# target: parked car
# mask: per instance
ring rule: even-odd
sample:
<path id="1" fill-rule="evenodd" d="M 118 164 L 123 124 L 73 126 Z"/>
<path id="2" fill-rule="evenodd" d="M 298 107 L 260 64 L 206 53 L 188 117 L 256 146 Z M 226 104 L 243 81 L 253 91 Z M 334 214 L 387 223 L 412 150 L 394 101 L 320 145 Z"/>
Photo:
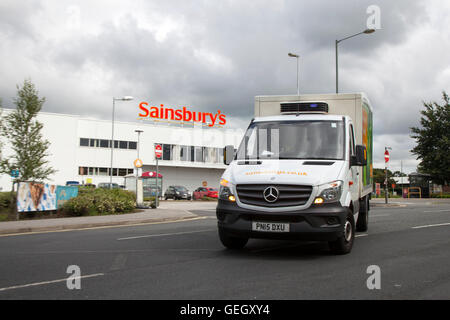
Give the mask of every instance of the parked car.
<path id="1" fill-rule="evenodd" d="M 193 193 L 193 197 L 195 201 L 204 197 L 218 198 L 218 189 L 214 188 L 206 187 L 198 187 Z"/>
<path id="2" fill-rule="evenodd" d="M 77 186 L 81 184 L 77 181 L 66 181 L 66 186 Z"/>
<path id="3" fill-rule="evenodd" d="M 112 189 L 119 189 L 119 185 L 116 183 L 99 183 L 98 186 L 98 188 L 101 188 L 110 189 L 112 185 Z"/>
<path id="4" fill-rule="evenodd" d="M 183 186 L 169 186 L 166 191 L 164 195 L 164 200 L 171 199 L 178 200 L 183 199 L 190 200 L 193 198 L 192 197 L 188 190 Z"/>

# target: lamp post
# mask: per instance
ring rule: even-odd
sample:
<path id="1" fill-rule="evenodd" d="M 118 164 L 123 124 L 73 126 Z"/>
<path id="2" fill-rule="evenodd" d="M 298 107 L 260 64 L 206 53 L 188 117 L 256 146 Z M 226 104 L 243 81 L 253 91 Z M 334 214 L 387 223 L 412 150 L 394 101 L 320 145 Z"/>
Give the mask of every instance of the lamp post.
<path id="1" fill-rule="evenodd" d="M 133 97 L 129 96 L 125 96 L 121 98 L 117 98 L 113 97 L 113 101 L 112 118 L 112 127 L 111 146 L 111 157 L 110 176 L 110 189 L 112 189 L 112 184 L 113 164 L 113 160 L 114 140 L 114 123 L 115 105 L 115 101 L 128 101 L 133 100 Z"/>
<path id="2" fill-rule="evenodd" d="M 385 202 L 387 205 L 388 201 L 388 182 L 387 165 L 388 161 L 385 160 Z M 385 152 L 386 154 L 387 150 L 392 150 L 392 148 L 390 147 L 385 147 Z"/>
<path id="3" fill-rule="evenodd" d="M 376 29 L 367 29 L 363 31 L 358 33 L 344 38 L 339 40 L 335 40 L 335 44 L 336 68 L 336 93 L 338 93 L 338 44 L 343 41 L 353 37 L 357 36 L 361 34 L 370 34 L 376 31 L 374 30 Z"/>
<path id="4" fill-rule="evenodd" d="M 295 57 L 297 61 L 297 95 L 299 95 L 299 55 L 291 53 L 288 53 L 288 56 L 291 57 Z"/>
<path id="5" fill-rule="evenodd" d="M 140 144 L 140 134 L 144 131 L 142 130 L 136 130 L 134 131 L 138 134 L 137 151 L 137 159 L 141 159 L 139 158 Z M 136 167 L 136 204 L 139 205 L 137 202 L 138 200 L 138 185 L 139 169 L 140 168 Z"/>

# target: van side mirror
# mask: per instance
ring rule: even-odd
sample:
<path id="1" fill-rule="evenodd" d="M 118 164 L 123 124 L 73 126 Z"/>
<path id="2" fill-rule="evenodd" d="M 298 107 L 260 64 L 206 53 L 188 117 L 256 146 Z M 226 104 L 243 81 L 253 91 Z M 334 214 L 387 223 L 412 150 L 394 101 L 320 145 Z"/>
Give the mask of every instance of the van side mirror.
<path id="1" fill-rule="evenodd" d="M 224 156 L 224 163 L 225 165 L 229 165 L 233 160 L 234 156 L 234 146 L 232 145 L 228 145 L 224 147 L 224 152 L 223 150 Z"/>
<path id="2" fill-rule="evenodd" d="M 354 163 L 353 165 L 360 166 L 366 166 L 367 164 L 367 151 L 365 146 L 363 145 L 356 145 L 356 154 L 355 158 Z"/>

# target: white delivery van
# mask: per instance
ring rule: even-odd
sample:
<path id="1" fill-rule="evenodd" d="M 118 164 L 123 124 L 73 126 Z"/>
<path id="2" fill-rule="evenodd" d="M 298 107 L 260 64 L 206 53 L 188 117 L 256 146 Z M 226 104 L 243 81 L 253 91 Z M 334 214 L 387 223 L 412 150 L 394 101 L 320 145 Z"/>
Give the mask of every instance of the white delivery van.
<path id="1" fill-rule="evenodd" d="M 351 251 L 356 231 L 366 231 L 368 227 L 369 200 L 372 189 L 372 109 L 368 98 L 362 93 L 349 94 L 313 94 L 296 96 L 255 96 L 255 114 L 236 153 L 231 145 L 224 148 L 224 162 L 229 165 L 221 178 L 218 204 L 216 210 L 220 240 L 225 247 L 235 249 L 244 247 L 249 238 L 289 239 L 327 241 L 332 251 L 337 254 L 345 254 Z"/>

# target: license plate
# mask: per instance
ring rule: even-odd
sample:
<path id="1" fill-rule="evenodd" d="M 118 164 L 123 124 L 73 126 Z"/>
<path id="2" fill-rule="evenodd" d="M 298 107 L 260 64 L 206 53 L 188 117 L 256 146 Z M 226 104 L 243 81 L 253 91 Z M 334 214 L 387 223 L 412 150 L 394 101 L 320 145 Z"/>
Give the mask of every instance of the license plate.
<path id="1" fill-rule="evenodd" d="M 277 223 L 257 222 L 252 222 L 252 229 L 253 231 L 272 232 L 289 232 L 289 224 L 287 223 Z"/>

